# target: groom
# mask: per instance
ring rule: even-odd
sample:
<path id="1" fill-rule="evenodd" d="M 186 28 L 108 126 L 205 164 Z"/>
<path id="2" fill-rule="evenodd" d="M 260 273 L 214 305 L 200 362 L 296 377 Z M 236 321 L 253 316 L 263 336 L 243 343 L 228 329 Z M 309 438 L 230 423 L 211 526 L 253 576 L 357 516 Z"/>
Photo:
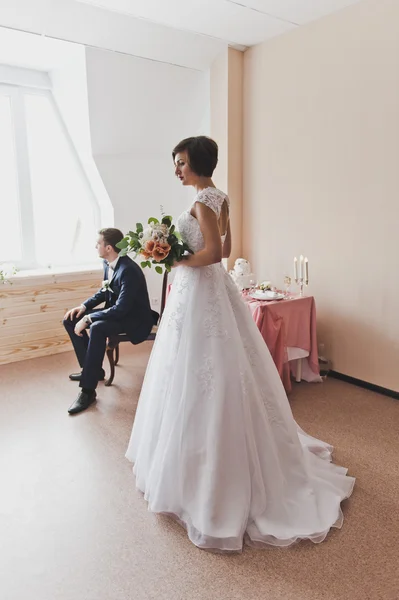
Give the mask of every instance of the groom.
<path id="1" fill-rule="evenodd" d="M 119 229 L 107 228 L 99 231 L 96 247 L 98 254 L 104 261 L 104 285 L 94 296 L 84 301 L 81 305 L 70 310 L 65 314 L 63 324 L 69 335 L 82 371 L 68 376 L 72 381 L 79 381 L 81 390 L 77 398 L 68 411 L 71 416 L 85 410 L 95 401 L 97 382 L 106 378 L 102 365 L 105 353 L 107 337 L 124 332 L 133 344 L 138 344 L 147 338 L 159 315 L 151 310 L 145 277 L 140 267 L 127 256 L 119 257 L 116 244 L 122 240 L 123 234 Z M 104 308 L 97 310 L 92 309 L 105 302 Z M 90 337 L 86 332 L 90 329 Z"/>

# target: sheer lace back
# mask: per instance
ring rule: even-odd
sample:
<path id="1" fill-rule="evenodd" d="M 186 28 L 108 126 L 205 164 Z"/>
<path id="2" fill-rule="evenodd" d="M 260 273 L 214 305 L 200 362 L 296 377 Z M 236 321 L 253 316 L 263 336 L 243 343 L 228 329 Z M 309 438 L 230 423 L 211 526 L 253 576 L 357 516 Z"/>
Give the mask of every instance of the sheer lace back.
<path id="1" fill-rule="evenodd" d="M 180 216 L 177 222 L 177 227 L 183 239 L 195 253 L 204 248 L 204 241 L 198 221 L 191 213 L 192 208 L 196 202 L 201 202 L 213 210 L 216 214 L 219 221 L 222 213 L 224 204 L 227 208 L 227 216 L 228 214 L 230 205 L 228 196 L 216 188 L 206 188 L 198 193 L 189 209 Z M 227 225 L 228 219 L 227 217 L 225 233 L 220 237 L 223 244 L 227 233 Z"/>

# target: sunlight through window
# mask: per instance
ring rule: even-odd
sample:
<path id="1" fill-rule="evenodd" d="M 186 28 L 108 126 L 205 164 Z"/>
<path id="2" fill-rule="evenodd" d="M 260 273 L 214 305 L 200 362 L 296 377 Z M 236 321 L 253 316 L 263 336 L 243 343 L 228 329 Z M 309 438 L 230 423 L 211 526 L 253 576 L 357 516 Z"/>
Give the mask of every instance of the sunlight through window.
<path id="1" fill-rule="evenodd" d="M 21 246 L 21 233 L 20 228 L 19 205 L 18 185 L 15 150 L 13 124 L 10 97 L 6 95 L 0 95 L 0 162 L 1 166 L 0 173 L 0 220 L 1 224 L 0 247 L 0 262 L 9 261 L 20 261 L 22 257 Z"/>
<path id="2" fill-rule="evenodd" d="M 0 85 L 0 190 L 2 234 L 0 238 L 0 262 L 11 261 L 20 268 L 70 266 L 97 262 L 97 255 L 95 249 L 96 235 L 100 221 L 98 205 L 72 142 L 50 91 Z"/>
<path id="3" fill-rule="evenodd" d="M 46 96 L 25 94 L 25 98 L 28 141 L 35 237 L 36 258 L 38 263 L 43 264 L 49 263 L 60 265 L 79 263 L 82 257 L 87 261 L 96 259 L 95 244 L 96 234 L 94 204 L 90 197 L 90 191 L 79 163 L 73 152 L 60 120 L 50 99 Z"/>

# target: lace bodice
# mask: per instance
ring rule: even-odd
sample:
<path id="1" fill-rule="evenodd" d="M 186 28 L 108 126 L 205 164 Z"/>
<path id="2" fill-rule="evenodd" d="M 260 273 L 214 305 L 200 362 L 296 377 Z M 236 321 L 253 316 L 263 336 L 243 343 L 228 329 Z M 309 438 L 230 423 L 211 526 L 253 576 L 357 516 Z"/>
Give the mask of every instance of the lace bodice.
<path id="1" fill-rule="evenodd" d="M 181 214 L 177 221 L 177 228 L 182 237 L 183 241 L 187 243 L 191 250 L 198 252 L 204 248 L 204 241 L 200 227 L 197 219 L 190 214 L 192 206 L 198 201 L 203 203 L 214 211 L 219 218 L 223 202 L 226 200 L 229 206 L 228 196 L 216 188 L 206 188 L 198 193 L 189 209 Z M 221 238 L 223 243 L 225 238 L 224 234 Z"/>

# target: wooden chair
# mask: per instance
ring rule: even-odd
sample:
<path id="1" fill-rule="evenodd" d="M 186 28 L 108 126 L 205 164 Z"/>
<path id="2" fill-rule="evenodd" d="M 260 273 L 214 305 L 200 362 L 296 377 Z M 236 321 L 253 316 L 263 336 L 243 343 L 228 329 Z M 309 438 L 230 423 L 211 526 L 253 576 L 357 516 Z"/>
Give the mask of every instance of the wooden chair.
<path id="1" fill-rule="evenodd" d="M 119 361 L 119 344 L 122 342 L 130 342 L 126 334 L 122 333 L 114 336 L 110 336 L 107 341 L 106 352 L 109 361 L 110 369 L 110 376 L 104 381 L 105 386 L 111 386 L 115 375 L 115 367 Z M 160 314 L 153 310 L 152 312 L 154 319 L 154 325 L 147 339 L 151 341 L 155 339 L 158 327 L 165 307 L 167 289 L 168 273 L 165 269 L 163 278 L 161 304 Z"/>

